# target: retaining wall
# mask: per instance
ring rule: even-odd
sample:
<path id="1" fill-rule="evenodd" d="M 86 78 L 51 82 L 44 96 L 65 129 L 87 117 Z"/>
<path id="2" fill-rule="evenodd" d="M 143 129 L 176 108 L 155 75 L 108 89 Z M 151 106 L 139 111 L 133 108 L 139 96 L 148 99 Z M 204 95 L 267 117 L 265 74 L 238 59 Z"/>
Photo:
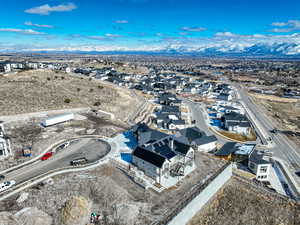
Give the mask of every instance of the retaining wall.
<path id="1" fill-rule="evenodd" d="M 232 165 L 230 164 L 217 176 L 192 200 L 167 224 L 170 225 L 184 225 L 188 223 L 192 218 L 192 217 L 196 215 L 211 198 L 216 194 L 231 177 L 232 175 Z"/>

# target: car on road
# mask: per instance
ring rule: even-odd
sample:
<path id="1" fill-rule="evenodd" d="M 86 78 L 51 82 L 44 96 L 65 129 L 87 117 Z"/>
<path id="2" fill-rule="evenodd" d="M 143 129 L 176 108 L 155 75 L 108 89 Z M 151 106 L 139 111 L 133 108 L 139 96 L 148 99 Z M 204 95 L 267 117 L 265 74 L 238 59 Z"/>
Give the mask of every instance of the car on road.
<path id="1" fill-rule="evenodd" d="M 67 142 L 63 144 L 62 144 L 56 148 L 58 149 L 56 150 L 61 150 L 69 146 L 69 144 L 71 143 Z"/>
<path id="2" fill-rule="evenodd" d="M 88 163 L 88 160 L 84 157 L 82 158 L 80 158 L 72 160 L 70 163 L 72 166 L 76 166 L 81 165 Z"/>
<path id="3" fill-rule="evenodd" d="M 5 182 L 0 184 L 0 192 L 3 191 L 7 190 L 8 189 L 17 183 L 13 180 L 9 181 L 7 181 Z"/>
<path id="4" fill-rule="evenodd" d="M 274 129 L 270 130 L 271 133 L 276 134 L 278 133 L 278 131 L 275 127 Z"/>
<path id="5" fill-rule="evenodd" d="M 53 152 L 47 152 L 49 153 L 45 153 L 41 158 L 42 161 L 44 161 L 50 158 L 51 156 L 52 158 Z"/>

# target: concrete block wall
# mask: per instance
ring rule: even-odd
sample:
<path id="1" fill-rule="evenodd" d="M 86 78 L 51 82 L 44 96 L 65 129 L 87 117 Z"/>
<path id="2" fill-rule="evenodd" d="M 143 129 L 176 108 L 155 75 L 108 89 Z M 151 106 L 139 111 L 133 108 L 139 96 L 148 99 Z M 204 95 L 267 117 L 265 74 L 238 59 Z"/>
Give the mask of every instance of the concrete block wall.
<path id="1" fill-rule="evenodd" d="M 198 195 L 179 213 L 167 224 L 169 225 L 184 225 L 188 223 L 203 207 L 223 186 L 231 177 L 232 175 L 232 164 L 229 164 L 227 168 L 222 171 L 213 181 L 211 181 L 209 185 Z"/>

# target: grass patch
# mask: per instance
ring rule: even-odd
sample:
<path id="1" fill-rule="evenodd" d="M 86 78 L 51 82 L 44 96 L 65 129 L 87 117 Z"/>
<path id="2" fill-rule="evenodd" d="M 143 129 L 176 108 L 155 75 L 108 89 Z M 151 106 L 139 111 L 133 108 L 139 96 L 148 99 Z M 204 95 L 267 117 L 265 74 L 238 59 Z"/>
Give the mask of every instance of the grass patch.
<path id="1" fill-rule="evenodd" d="M 242 142 L 251 141 L 255 141 L 257 138 L 255 133 L 253 129 L 251 129 L 250 132 L 251 133 L 247 136 L 239 134 L 229 132 L 225 131 L 217 131 L 224 136 L 237 141 Z"/>

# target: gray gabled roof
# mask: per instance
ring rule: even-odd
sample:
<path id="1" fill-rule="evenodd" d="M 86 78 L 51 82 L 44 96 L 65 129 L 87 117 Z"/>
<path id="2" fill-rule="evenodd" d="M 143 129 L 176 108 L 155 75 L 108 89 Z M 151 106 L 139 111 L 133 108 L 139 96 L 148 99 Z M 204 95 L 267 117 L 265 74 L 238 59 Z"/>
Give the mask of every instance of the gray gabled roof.
<path id="1" fill-rule="evenodd" d="M 259 164 L 270 164 L 270 162 L 269 162 L 264 159 L 263 158 L 263 154 L 259 154 L 255 149 L 250 155 L 249 160 L 250 161 L 258 165 Z"/>
<path id="2" fill-rule="evenodd" d="M 139 136 L 138 141 L 138 145 L 142 146 L 143 145 L 152 143 L 167 137 L 170 135 L 151 129 L 148 130 L 148 131 L 140 133 Z"/>
<path id="3" fill-rule="evenodd" d="M 246 116 L 235 112 L 231 112 L 229 113 L 228 113 L 224 115 L 225 121 L 239 121 L 248 122 L 248 120 Z"/>
<path id="4" fill-rule="evenodd" d="M 199 138 L 200 138 L 206 134 L 197 127 L 190 127 L 188 128 L 187 128 L 179 130 L 179 133 L 183 136 L 185 136 L 190 143 L 195 140 Z"/>
<path id="5" fill-rule="evenodd" d="M 193 145 L 202 145 L 214 142 L 218 141 L 217 140 L 217 138 L 213 135 L 211 136 L 202 136 L 202 137 L 197 139 L 192 142 Z"/>
<path id="6" fill-rule="evenodd" d="M 215 154 L 217 156 L 227 156 L 235 152 L 236 150 L 235 145 L 238 143 L 236 142 L 228 142 L 224 144 Z"/>

